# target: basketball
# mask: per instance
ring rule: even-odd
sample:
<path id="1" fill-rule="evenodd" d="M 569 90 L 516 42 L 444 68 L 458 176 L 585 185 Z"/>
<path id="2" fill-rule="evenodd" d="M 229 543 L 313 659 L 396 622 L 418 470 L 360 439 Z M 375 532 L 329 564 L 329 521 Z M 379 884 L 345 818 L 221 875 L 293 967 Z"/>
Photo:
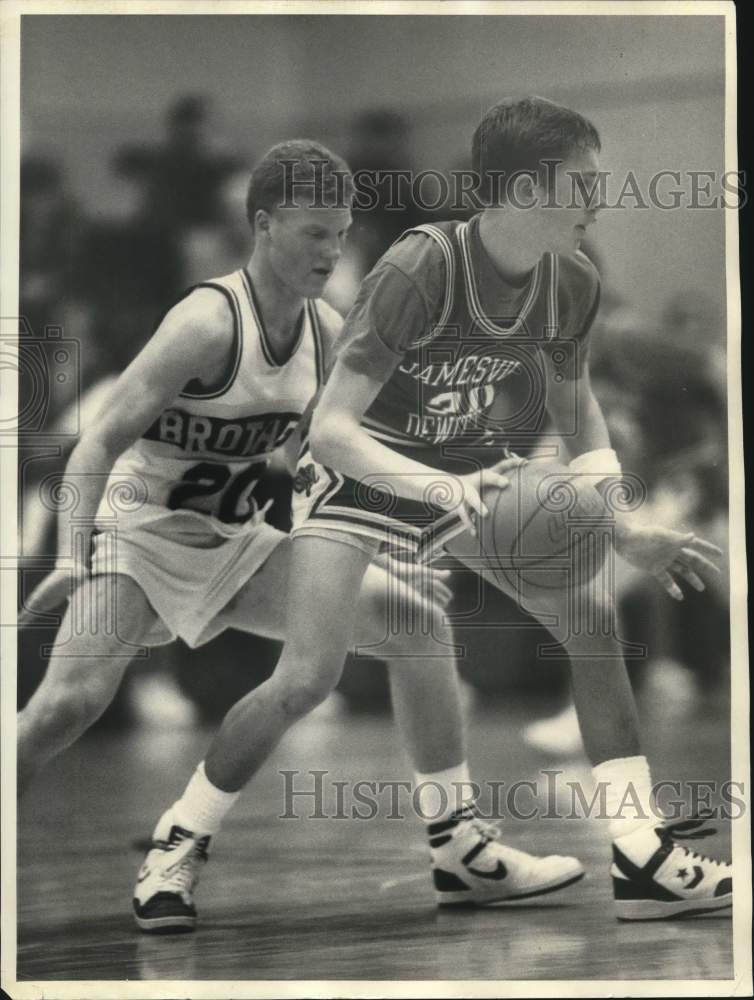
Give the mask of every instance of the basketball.
<path id="1" fill-rule="evenodd" d="M 483 496 L 491 514 L 482 520 L 481 541 L 486 557 L 499 559 L 498 567 L 514 587 L 524 581 L 529 587 L 549 590 L 584 584 L 594 577 L 605 561 L 612 522 L 604 500 L 587 477 L 576 473 L 561 464 L 552 462 L 530 462 L 507 473 L 511 486 L 506 490 L 487 489 Z"/>

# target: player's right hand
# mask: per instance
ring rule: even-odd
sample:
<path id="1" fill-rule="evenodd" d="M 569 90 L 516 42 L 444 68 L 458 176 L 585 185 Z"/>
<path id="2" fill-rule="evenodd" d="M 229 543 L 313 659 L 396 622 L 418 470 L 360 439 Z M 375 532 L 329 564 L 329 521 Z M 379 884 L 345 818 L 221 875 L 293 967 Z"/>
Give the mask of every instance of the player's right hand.
<path id="1" fill-rule="evenodd" d="M 477 518 L 488 516 L 489 510 L 482 498 L 483 489 L 492 488 L 499 490 L 507 489 L 510 485 L 510 480 L 504 473 L 523 464 L 525 460 L 515 456 L 510 458 L 505 458 L 491 468 L 479 470 L 464 476 L 459 477 L 462 484 L 464 493 L 462 501 L 458 507 L 458 512 L 468 531 L 474 535 L 478 535 Z"/>
<path id="2" fill-rule="evenodd" d="M 55 569 L 38 584 L 26 599 L 18 617 L 18 627 L 24 627 L 34 623 L 39 615 L 48 614 L 60 607 L 71 595 L 76 588 L 88 574 L 88 570 L 82 566 L 75 574 L 68 569 Z"/>

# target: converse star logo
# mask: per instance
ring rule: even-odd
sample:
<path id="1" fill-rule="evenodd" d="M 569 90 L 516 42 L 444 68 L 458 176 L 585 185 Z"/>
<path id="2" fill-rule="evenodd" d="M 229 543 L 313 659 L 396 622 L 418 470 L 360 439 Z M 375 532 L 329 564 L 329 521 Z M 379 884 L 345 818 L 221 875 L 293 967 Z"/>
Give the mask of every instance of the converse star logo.
<path id="1" fill-rule="evenodd" d="M 681 868 L 683 869 L 679 869 L 677 873 L 677 877 L 681 879 L 684 879 L 688 877 L 688 872 L 686 868 Z"/>
<path id="2" fill-rule="evenodd" d="M 704 876 L 703 869 L 699 866 L 695 865 L 693 871 L 694 869 L 694 876 L 692 880 L 685 885 L 685 889 L 692 889 L 696 887 L 702 880 Z"/>

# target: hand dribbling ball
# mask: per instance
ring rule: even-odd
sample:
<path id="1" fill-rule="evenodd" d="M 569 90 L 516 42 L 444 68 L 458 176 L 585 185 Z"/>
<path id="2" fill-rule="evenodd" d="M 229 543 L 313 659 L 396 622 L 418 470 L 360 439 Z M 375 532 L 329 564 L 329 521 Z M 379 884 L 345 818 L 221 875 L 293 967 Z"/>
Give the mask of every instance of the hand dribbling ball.
<path id="1" fill-rule="evenodd" d="M 528 589 L 559 590 L 572 586 L 582 586 L 594 577 L 604 565 L 611 537 L 612 518 L 603 498 L 594 486 L 594 478 L 577 473 L 558 463 L 534 461 L 525 463 L 507 474 L 511 485 L 505 490 L 485 489 L 483 497 L 490 514 L 480 520 L 480 540 L 484 555 L 492 567 L 504 574 L 511 586 L 518 587 L 523 582 Z"/>

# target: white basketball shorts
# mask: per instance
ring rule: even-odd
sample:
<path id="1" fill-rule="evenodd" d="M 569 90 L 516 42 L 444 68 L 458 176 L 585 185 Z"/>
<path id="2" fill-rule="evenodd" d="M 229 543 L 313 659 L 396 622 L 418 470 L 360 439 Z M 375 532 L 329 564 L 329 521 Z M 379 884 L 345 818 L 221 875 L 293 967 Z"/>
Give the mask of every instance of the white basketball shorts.
<path id="1" fill-rule="evenodd" d="M 160 619 L 145 641 L 146 645 L 162 645 L 179 637 L 191 647 L 202 645 L 223 631 L 225 626 L 215 620 L 219 612 L 263 565 L 280 542 L 288 536 L 265 522 L 231 533 L 213 519 L 191 511 L 167 511 L 160 507 L 118 520 L 117 528 L 100 524 L 93 543 L 92 574 L 125 574 L 138 583 Z"/>

